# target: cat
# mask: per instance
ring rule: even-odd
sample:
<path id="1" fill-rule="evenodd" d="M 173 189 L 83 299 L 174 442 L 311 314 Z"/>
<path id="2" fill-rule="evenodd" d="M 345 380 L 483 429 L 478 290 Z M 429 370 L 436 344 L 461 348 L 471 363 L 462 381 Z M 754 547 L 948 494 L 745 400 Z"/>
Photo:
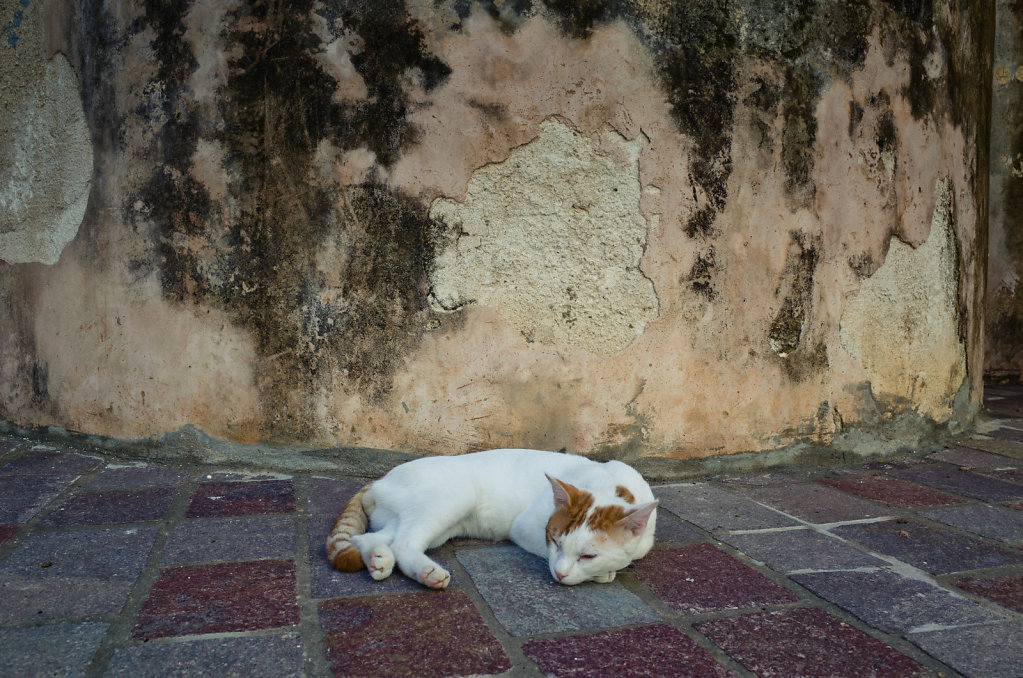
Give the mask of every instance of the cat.
<path id="1" fill-rule="evenodd" d="M 581 456 L 536 450 L 500 449 L 448 457 L 421 458 L 395 467 L 384 477 L 363 487 L 346 505 L 326 540 L 327 557 L 337 569 L 352 573 L 366 567 L 375 581 L 390 576 L 395 565 L 407 576 L 432 589 L 446 588 L 451 574 L 424 553 L 454 537 L 472 537 L 499 540 L 508 538 L 525 550 L 547 560 L 552 578 L 566 586 L 588 581 L 611 582 L 619 569 L 644 556 L 653 546 L 657 503 L 649 486 L 639 473 L 619 460 L 600 463 Z"/>

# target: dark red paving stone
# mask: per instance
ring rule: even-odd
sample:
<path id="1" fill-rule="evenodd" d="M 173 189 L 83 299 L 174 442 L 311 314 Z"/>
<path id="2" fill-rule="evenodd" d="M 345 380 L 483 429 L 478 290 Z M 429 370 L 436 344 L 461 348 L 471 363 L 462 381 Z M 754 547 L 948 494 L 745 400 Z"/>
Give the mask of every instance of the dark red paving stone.
<path id="1" fill-rule="evenodd" d="M 854 541 L 871 549 L 894 557 L 932 574 L 938 574 L 1019 563 L 1023 562 L 1023 556 L 1019 553 L 990 544 L 985 541 L 914 521 L 901 522 L 893 520 L 866 524 L 846 525 L 835 528 L 831 531 L 840 537 Z"/>
<path id="2" fill-rule="evenodd" d="M 229 517 L 247 515 L 258 515 L 291 512 L 295 510 L 295 495 L 293 480 L 266 480 L 246 482 L 207 482 L 199 483 L 190 501 L 185 516 L 189 518 L 214 517 Z"/>
<path id="3" fill-rule="evenodd" d="M 422 678 L 462 675 L 494 675 L 511 669 L 511 662 L 468 597 L 460 591 L 446 590 L 329 600 L 321 603 L 319 610 L 327 658 L 336 676 L 366 677 L 415 676 Z"/>
<path id="4" fill-rule="evenodd" d="M 296 625 L 299 620 L 299 610 L 296 600 L 296 573 L 293 561 L 268 560 L 248 562 L 164 568 L 152 587 L 137 617 L 132 636 L 137 639 L 146 639 L 197 634 L 250 631 Z"/>
<path id="5" fill-rule="evenodd" d="M 1003 440 L 1018 442 L 1023 442 L 1023 430 L 1014 429 L 1014 428 L 1001 427 L 985 433 L 983 435 Z"/>
<path id="6" fill-rule="evenodd" d="M 809 522 L 818 524 L 878 517 L 888 513 L 888 508 L 816 483 L 799 483 L 784 486 L 760 488 L 748 488 L 741 491 L 747 497 Z"/>
<path id="7" fill-rule="evenodd" d="M 762 676 L 806 677 L 897 678 L 919 674 L 924 670 L 918 663 L 894 649 L 818 608 L 793 609 L 758 613 L 697 623 L 695 627 L 728 655 L 756 674 Z"/>
<path id="8" fill-rule="evenodd" d="M 836 489 L 868 499 L 884 503 L 894 507 L 907 508 L 957 504 L 966 502 L 963 498 L 896 478 L 880 475 L 866 475 L 862 476 L 830 477 L 819 481 Z"/>
<path id="9" fill-rule="evenodd" d="M 1008 469 L 988 471 L 982 471 L 983 475 L 991 476 L 1006 481 L 1016 483 L 1023 484 L 1023 469 L 1016 468 L 1018 469 Z"/>
<path id="10" fill-rule="evenodd" d="M 1014 611 L 1023 613 L 1023 576 L 1012 576 L 985 578 L 964 578 L 955 582 L 955 586 L 985 598 Z"/>
<path id="11" fill-rule="evenodd" d="M 633 573 L 648 586 L 653 594 L 675 611 L 686 614 L 696 614 L 796 602 L 799 597 L 710 543 L 698 543 L 675 549 L 655 549 L 633 565 Z"/>
<path id="12" fill-rule="evenodd" d="M 71 475 L 87 473 L 102 465 L 102 460 L 98 458 L 84 455 L 47 450 L 48 451 L 31 451 L 0 467 L 0 475 Z"/>
<path id="13" fill-rule="evenodd" d="M 531 640 L 523 645 L 523 653 L 536 664 L 545 675 L 569 678 L 705 678 L 717 677 L 724 678 L 735 675 L 717 663 L 709 653 L 676 628 L 662 624 L 623 630 L 603 632 L 590 635 Z"/>
<path id="14" fill-rule="evenodd" d="M 18 526 L 9 524 L 0 524 L 0 545 L 1 545 L 17 532 Z"/>
<path id="15" fill-rule="evenodd" d="M 923 468 L 898 471 L 891 473 L 896 477 L 959 495 L 990 502 L 1001 502 L 1023 499 L 1023 486 L 1017 485 L 969 471 L 964 471 L 957 468 L 943 467 L 939 468 Z"/>
<path id="16" fill-rule="evenodd" d="M 63 503 L 48 514 L 40 523 L 44 526 L 62 526 L 96 524 L 113 524 L 152 521 L 162 519 L 168 511 L 176 493 L 176 489 L 157 487 L 133 490 L 107 490 L 77 493 L 67 498 Z"/>

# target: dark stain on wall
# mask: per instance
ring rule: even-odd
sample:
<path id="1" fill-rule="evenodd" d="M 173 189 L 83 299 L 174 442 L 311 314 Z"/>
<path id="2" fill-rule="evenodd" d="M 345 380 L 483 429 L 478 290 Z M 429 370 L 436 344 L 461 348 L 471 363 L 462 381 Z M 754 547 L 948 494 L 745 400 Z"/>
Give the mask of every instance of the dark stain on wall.
<path id="1" fill-rule="evenodd" d="M 713 272 L 716 266 L 714 249 L 710 248 L 707 252 L 697 254 L 697 258 L 685 280 L 694 292 L 710 300 L 714 299 L 717 293 L 714 287 Z"/>
<path id="2" fill-rule="evenodd" d="M 807 206 L 813 198 L 816 188 L 812 177 L 814 165 L 814 145 L 816 140 L 817 126 L 815 108 L 822 86 L 822 78 L 808 65 L 786 68 L 783 90 L 783 108 L 784 124 L 782 134 L 782 166 L 786 174 L 785 188 L 792 209 Z"/>
<path id="3" fill-rule="evenodd" d="M 813 304 L 813 277 L 820 258 L 821 241 L 819 236 L 813 238 L 802 232 L 792 232 L 785 265 L 776 295 L 782 299 L 782 304 L 771 325 L 768 336 L 772 349 L 785 360 L 784 364 L 789 376 L 799 382 L 827 365 L 826 349 L 821 342 L 809 346 L 804 334 Z"/>

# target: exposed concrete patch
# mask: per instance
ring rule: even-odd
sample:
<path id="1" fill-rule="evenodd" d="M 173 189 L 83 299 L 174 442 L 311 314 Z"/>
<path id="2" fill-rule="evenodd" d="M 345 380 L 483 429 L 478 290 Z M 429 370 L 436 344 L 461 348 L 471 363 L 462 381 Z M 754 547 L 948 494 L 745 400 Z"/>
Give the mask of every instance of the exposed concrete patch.
<path id="1" fill-rule="evenodd" d="M 0 207 L 0 259 L 9 263 L 38 262 L 52 264 L 58 260 L 65 245 L 75 237 L 84 216 L 90 193 L 93 167 L 93 150 L 81 103 L 79 82 L 73 68 L 62 53 L 49 60 L 44 57 L 42 14 L 40 4 L 3 0 L 0 4 L 0 17 L 20 16 L 17 30 L 4 31 L 5 40 L 0 47 Z"/>
<path id="2" fill-rule="evenodd" d="M 953 241 L 952 201 L 947 181 L 939 178 L 935 190 L 936 200 L 928 240 L 915 249 L 893 237 L 885 262 L 872 277 L 864 280 L 857 295 L 850 300 L 841 321 L 840 335 L 843 348 L 860 361 L 867 370 L 874 392 L 881 396 L 911 400 L 918 412 L 941 422 L 951 416 L 954 398 L 966 373 L 965 352 L 958 331 L 956 257 Z"/>
<path id="3" fill-rule="evenodd" d="M 454 311 L 469 303 L 495 307 L 530 340 L 545 344 L 568 343 L 596 353 L 612 353 L 627 346 L 657 314 L 658 305 L 652 282 L 638 269 L 646 239 L 647 224 L 640 214 L 639 154 L 647 142 L 642 134 L 630 143 L 613 131 L 602 134 L 598 145 L 554 118 L 542 123 L 538 139 L 513 150 L 506 161 L 485 166 L 471 175 L 464 202 L 441 198 L 433 202 L 429 216 L 438 223 L 436 259 L 431 277 L 431 302 L 440 309 Z"/>

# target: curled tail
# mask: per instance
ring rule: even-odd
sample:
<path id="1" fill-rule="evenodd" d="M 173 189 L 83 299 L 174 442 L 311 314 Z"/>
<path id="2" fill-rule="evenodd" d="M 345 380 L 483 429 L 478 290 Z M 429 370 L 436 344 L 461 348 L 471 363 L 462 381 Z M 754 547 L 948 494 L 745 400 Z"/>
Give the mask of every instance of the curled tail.
<path id="1" fill-rule="evenodd" d="M 336 521 L 331 531 L 326 538 L 326 551 L 329 560 L 337 569 L 346 572 L 355 572 L 363 568 L 362 558 L 358 550 L 351 542 L 351 537 L 365 533 L 368 526 L 368 516 L 363 505 L 363 497 L 372 484 L 367 484 L 350 499 Z"/>

